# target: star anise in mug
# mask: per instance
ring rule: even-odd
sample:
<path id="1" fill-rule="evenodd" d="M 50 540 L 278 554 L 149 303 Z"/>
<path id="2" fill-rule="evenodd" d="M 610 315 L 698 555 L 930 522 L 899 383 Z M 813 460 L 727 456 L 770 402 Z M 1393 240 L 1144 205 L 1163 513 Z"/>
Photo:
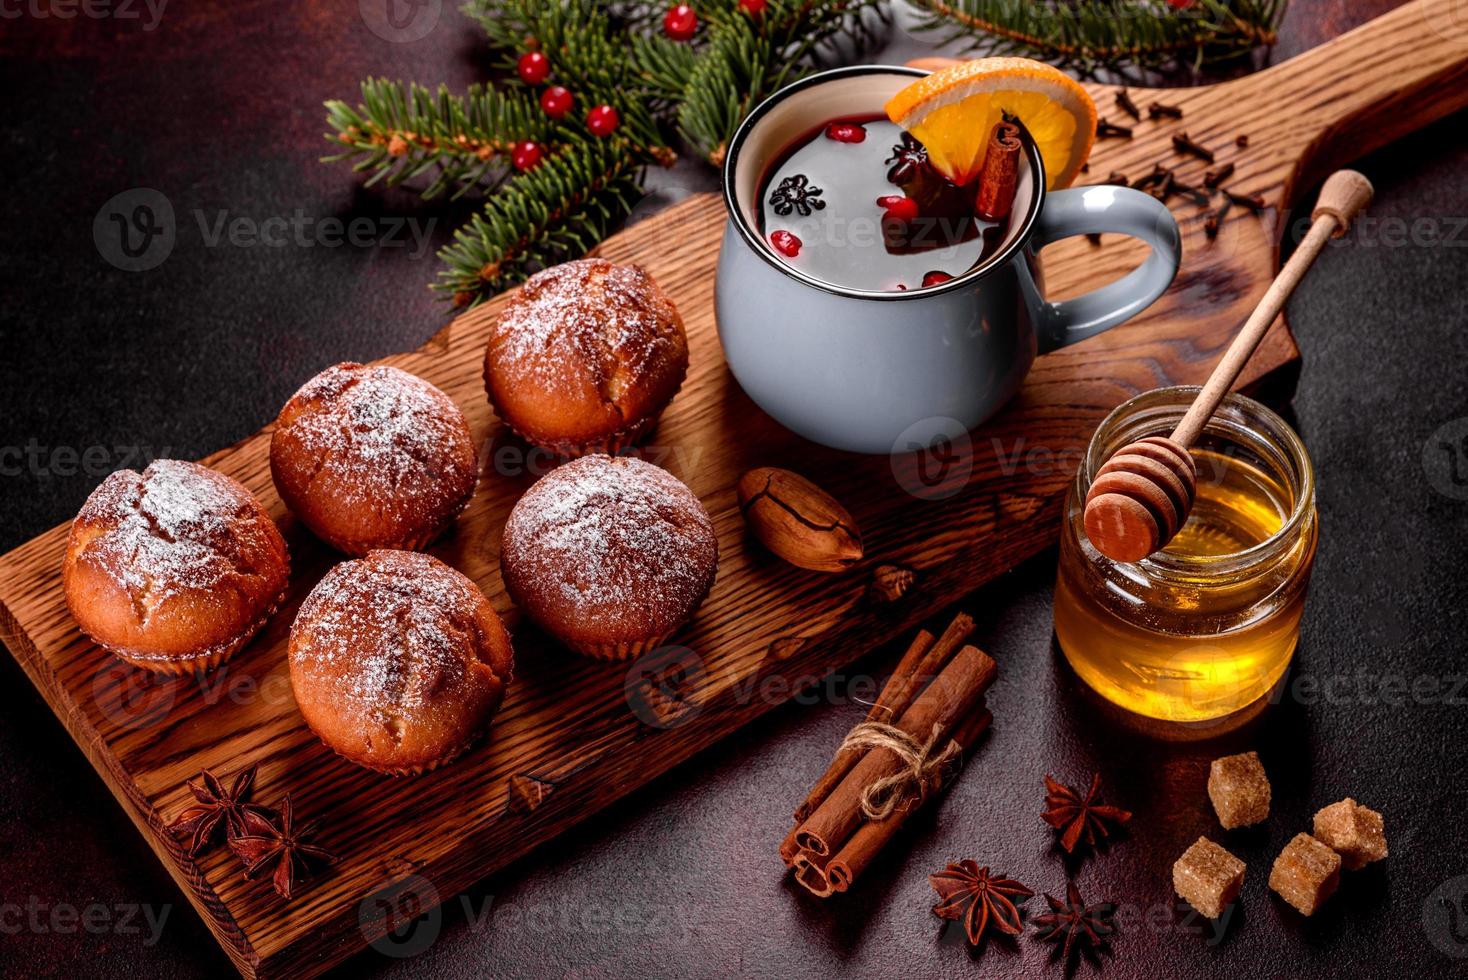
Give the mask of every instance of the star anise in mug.
<path id="1" fill-rule="evenodd" d="M 892 155 L 887 158 L 885 162 L 891 165 L 887 175 L 889 182 L 896 184 L 905 184 L 917 176 L 919 170 L 928 163 L 928 149 L 909 133 L 903 132 L 901 136 L 901 142 L 892 147 Z"/>
<path id="2" fill-rule="evenodd" d="M 1022 928 L 1019 911 L 1013 899 L 1021 902 L 1035 894 L 1015 879 L 999 875 L 991 875 L 988 867 L 979 868 L 973 860 L 964 860 L 956 864 L 949 864 L 944 871 L 930 875 L 929 880 L 941 899 L 932 911 L 942 919 L 962 921 L 969 944 L 977 947 L 989 925 L 1008 935 L 1018 935 Z"/>
<path id="3" fill-rule="evenodd" d="M 282 805 L 279 823 L 252 823 L 252 833 L 230 840 L 230 847 L 245 866 L 245 877 L 252 880 L 268 873 L 272 874 L 272 886 L 283 898 L 290 899 L 296 883 L 317 865 L 332 864 L 336 859 L 328 851 L 306 842 L 316 830 L 314 824 L 298 830 L 294 826 L 291 798 L 287 794 Z"/>
<path id="4" fill-rule="evenodd" d="M 1065 902 L 1058 900 L 1048 894 L 1044 896 L 1051 909 L 1033 918 L 1039 938 L 1044 941 L 1063 941 L 1062 960 L 1069 960 L 1072 949 L 1078 943 L 1094 950 L 1117 931 L 1113 919 L 1115 906 L 1111 903 L 1088 904 L 1082 899 L 1075 882 L 1068 882 Z"/>
<path id="5" fill-rule="evenodd" d="M 1089 791 L 1083 797 L 1072 788 L 1060 783 L 1047 774 L 1045 778 L 1047 811 L 1041 816 L 1052 827 L 1063 832 L 1060 842 L 1067 854 L 1072 853 L 1083 838 L 1088 846 L 1094 847 L 1099 840 L 1109 837 L 1114 827 L 1118 827 L 1131 819 L 1132 813 L 1121 808 L 1102 804 L 1099 800 L 1101 780 L 1099 773 L 1094 775 Z"/>
<path id="6" fill-rule="evenodd" d="M 769 202 L 778 216 L 789 216 L 793 210 L 803 217 L 809 217 L 814 210 L 823 210 L 827 203 L 820 197 L 824 193 L 822 188 L 810 185 L 807 175 L 796 174 L 785 178 L 771 194 Z"/>
<path id="7" fill-rule="evenodd" d="M 197 781 L 188 781 L 187 785 L 197 802 L 183 810 L 168 827 L 171 833 L 189 837 L 188 856 L 195 857 L 217 842 L 222 835 L 230 840 L 248 832 L 248 826 L 259 820 L 269 821 L 275 815 L 269 808 L 248 802 L 258 767 L 252 766 L 237 775 L 228 791 L 214 774 L 207 770 L 202 771 Z"/>

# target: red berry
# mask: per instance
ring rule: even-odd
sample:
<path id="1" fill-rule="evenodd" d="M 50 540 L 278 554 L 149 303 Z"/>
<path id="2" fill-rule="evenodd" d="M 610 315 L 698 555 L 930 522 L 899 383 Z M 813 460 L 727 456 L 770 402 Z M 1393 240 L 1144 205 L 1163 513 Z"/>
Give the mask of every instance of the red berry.
<path id="1" fill-rule="evenodd" d="M 930 271 L 924 275 L 922 282 L 923 287 L 928 287 L 942 284 L 953 279 L 952 276 L 941 271 Z"/>
<path id="2" fill-rule="evenodd" d="M 798 237 L 786 230 L 776 230 L 769 235 L 771 243 L 777 251 L 788 257 L 796 257 L 799 253 L 802 243 Z"/>
<path id="3" fill-rule="evenodd" d="M 862 143 L 866 136 L 866 130 L 862 125 L 854 123 L 832 123 L 826 129 L 825 134 L 828 139 L 844 143 Z"/>
<path id="4" fill-rule="evenodd" d="M 513 149 L 511 158 L 513 166 L 520 171 L 527 171 L 537 166 L 543 160 L 543 151 L 539 145 L 530 141 L 525 141 L 517 144 Z"/>
<path id="5" fill-rule="evenodd" d="M 686 4 L 678 4 L 667 11 L 663 21 L 664 33 L 671 39 L 677 41 L 687 41 L 692 39 L 696 32 L 698 24 L 697 14 L 693 8 Z"/>
<path id="6" fill-rule="evenodd" d="M 517 72 L 520 78 L 528 85 L 537 85 L 545 81 L 550 71 L 549 59 L 542 53 L 537 51 L 533 51 L 523 54 L 517 61 Z"/>
<path id="7" fill-rule="evenodd" d="M 885 209 L 884 218 L 904 222 L 915 220 L 919 215 L 919 207 L 916 201 L 908 197 L 895 195 L 879 198 L 877 204 Z"/>
<path id="8" fill-rule="evenodd" d="M 767 0 L 739 0 L 738 6 L 752 17 L 759 18 L 764 12 L 767 6 Z"/>
<path id="9" fill-rule="evenodd" d="M 601 105 L 591 109 L 586 118 L 586 124 L 593 134 L 600 137 L 607 137 L 616 130 L 620 124 L 620 117 L 616 109 L 610 105 Z"/>
<path id="10" fill-rule="evenodd" d="M 1170 6 L 1176 9 L 1184 9 L 1191 6 L 1194 0 L 1168 0 Z"/>
<path id="11" fill-rule="evenodd" d="M 540 104 L 544 112 L 549 116 L 556 119 L 564 118 L 573 108 L 574 98 L 571 92 L 563 86 L 556 85 L 549 87 L 542 92 L 540 99 Z"/>

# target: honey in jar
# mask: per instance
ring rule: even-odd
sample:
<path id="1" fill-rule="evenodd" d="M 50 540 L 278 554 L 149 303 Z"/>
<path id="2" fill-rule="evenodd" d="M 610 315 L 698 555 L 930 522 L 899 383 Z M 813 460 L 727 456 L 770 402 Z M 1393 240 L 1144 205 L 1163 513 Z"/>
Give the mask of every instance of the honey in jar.
<path id="1" fill-rule="evenodd" d="M 1054 613 L 1055 631 L 1062 651 L 1079 676 L 1105 699 L 1148 718 L 1187 723 L 1214 722 L 1238 714 L 1265 697 L 1284 676 L 1293 655 L 1318 536 L 1312 468 L 1299 437 L 1277 415 L 1251 399 L 1235 395 L 1227 397 L 1191 449 L 1198 468 L 1197 497 L 1187 522 L 1164 549 L 1136 563 L 1118 563 L 1100 554 L 1087 539 L 1083 525 L 1084 500 L 1095 473 L 1118 448 L 1149 435 L 1168 435 L 1191 403 L 1198 388 L 1180 387 L 1149 392 L 1124 403 L 1101 424 L 1091 441 L 1068 498 L 1062 531 Z"/>

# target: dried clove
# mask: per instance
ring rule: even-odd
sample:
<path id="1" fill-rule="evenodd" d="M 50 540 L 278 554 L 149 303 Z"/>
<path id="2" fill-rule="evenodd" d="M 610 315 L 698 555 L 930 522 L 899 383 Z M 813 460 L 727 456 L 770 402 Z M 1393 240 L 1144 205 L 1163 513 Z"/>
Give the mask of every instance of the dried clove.
<path id="1" fill-rule="evenodd" d="M 1131 98 L 1126 88 L 1122 88 L 1115 95 L 1115 104 L 1134 119 L 1141 120 L 1142 116 L 1139 108 Z"/>
<path id="2" fill-rule="evenodd" d="M 1207 171 L 1204 178 L 1204 184 L 1207 188 L 1214 189 L 1218 188 L 1222 182 L 1230 177 L 1235 172 L 1235 166 L 1231 161 L 1216 169 Z"/>
<path id="3" fill-rule="evenodd" d="M 1172 136 L 1172 142 L 1176 152 L 1192 155 L 1209 163 L 1213 163 L 1215 159 L 1213 153 L 1205 147 L 1193 140 L 1185 132 Z"/>
<path id="4" fill-rule="evenodd" d="M 1256 213 L 1265 209 L 1266 203 L 1260 195 L 1248 195 L 1235 193 L 1225 188 L 1221 191 L 1229 201 Z"/>

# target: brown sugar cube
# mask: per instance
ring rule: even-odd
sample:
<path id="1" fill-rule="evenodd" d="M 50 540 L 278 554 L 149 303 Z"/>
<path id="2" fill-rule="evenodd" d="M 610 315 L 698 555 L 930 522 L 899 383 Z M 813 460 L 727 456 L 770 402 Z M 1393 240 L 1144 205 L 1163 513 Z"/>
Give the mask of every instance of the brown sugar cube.
<path id="1" fill-rule="evenodd" d="M 1308 834 L 1299 833 L 1289 842 L 1274 862 L 1269 880 L 1269 887 L 1303 914 L 1309 916 L 1334 893 L 1339 883 L 1340 856 L 1328 846 Z"/>
<path id="2" fill-rule="evenodd" d="M 1268 818 L 1271 798 L 1271 788 L 1267 776 L 1256 752 L 1250 752 L 1216 759 L 1211 763 L 1208 785 L 1208 793 L 1221 824 L 1226 830 L 1259 823 Z"/>
<path id="3" fill-rule="evenodd" d="M 1357 870 L 1369 863 L 1383 859 L 1388 855 L 1382 815 L 1378 812 L 1365 807 L 1348 797 L 1317 812 L 1314 817 L 1313 836 L 1335 850 L 1342 857 L 1342 866 L 1347 870 Z"/>
<path id="4" fill-rule="evenodd" d="M 1201 836 L 1173 865 L 1172 873 L 1175 892 L 1210 920 L 1220 918 L 1225 907 L 1237 897 L 1242 887 L 1246 865 L 1224 848 Z"/>

